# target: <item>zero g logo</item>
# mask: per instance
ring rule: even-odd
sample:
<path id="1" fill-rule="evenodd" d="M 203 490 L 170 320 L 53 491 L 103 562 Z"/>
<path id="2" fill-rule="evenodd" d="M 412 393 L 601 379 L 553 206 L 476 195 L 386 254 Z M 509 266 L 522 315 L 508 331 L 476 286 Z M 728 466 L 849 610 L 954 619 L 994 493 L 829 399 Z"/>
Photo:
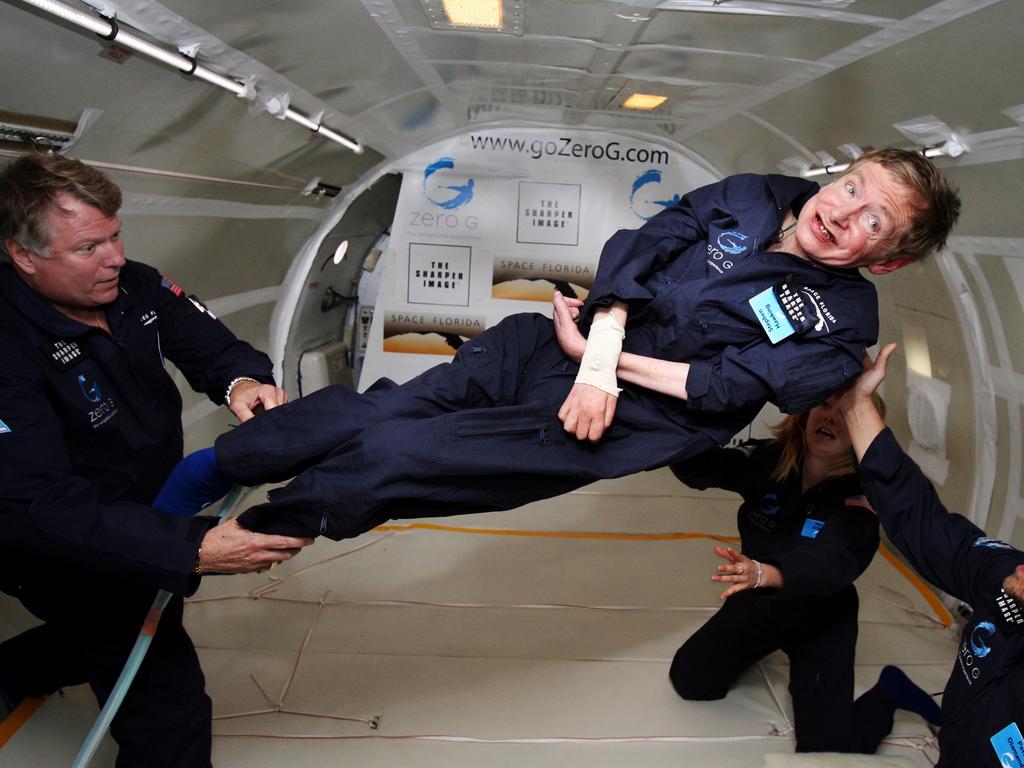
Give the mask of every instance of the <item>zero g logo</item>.
<path id="1" fill-rule="evenodd" d="M 958 660 L 968 685 L 973 685 L 973 682 L 980 678 L 982 671 L 977 663 L 991 653 L 991 648 L 986 641 L 996 633 L 996 628 L 991 622 L 983 621 L 976 625 L 961 645 Z"/>
<path id="2" fill-rule="evenodd" d="M 661 211 L 673 207 L 679 203 L 681 198 L 677 192 L 664 199 L 664 192 L 659 188 L 662 181 L 662 172 L 657 169 L 650 169 L 640 174 L 632 184 L 629 199 L 631 211 L 639 218 L 644 221 L 648 221 Z"/>
<path id="3" fill-rule="evenodd" d="M 423 188 L 424 194 L 431 203 L 445 210 L 455 210 L 467 204 L 472 200 L 475 183 L 474 179 L 468 178 L 464 184 L 443 184 L 445 174 L 434 176 L 440 172 L 446 170 L 453 170 L 455 166 L 454 159 L 446 155 L 427 165 L 423 173 Z"/>
<path id="4" fill-rule="evenodd" d="M 717 241 L 718 247 L 727 254 L 736 255 L 743 253 L 747 247 L 744 243 L 750 237 L 740 232 L 733 231 L 724 232 L 718 236 Z"/>
<path id="5" fill-rule="evenodd" d="M 772 531 L 776 526 L 778 522 L 774 519 L 780 509 L 777 493 L 766 493 L 759 501 L 756 508 L 750 509 L 748 513 L 752 523 L 767 531 Z"/>
<path id="6" fill-rule="evenodd" d="M 744 243 L 750 237 L 742 232 L 734 231 L 726 231 L 719 234 L 714 243 L 707 242 L 707 263 L 721 274 L 733 268 L 735 262 L 730 258 L 741 254 L 749 247 Z"/>
<path id="7" fill-rule="evenodd" d="M 95 408 L 89 411 L 89 423 L 95 428 L 104 424 L 113 416 L 117 413 L 116 405 L 113 399 L 108 397 Z"/>
<path id="8" fill-rule="evenodd" d="M 768 516 L 775 516 L 780 509 L 777 494 L 773 493 L 768 493 L 759 501 L 759 511 Z"/>
<path id="9" fill-rule="evenodd" d="M 87 383 L 87 378 L 82 374 L 78 374 L 77 379 L 80 390 L 87 401 L 93 403 L 98 403 L 102 398 L 102 394 L 99 385 L 94 381 L 90 384 Z"/>
<path id="10" fill-rule="evenodd" d="M 995 633 L 995 626 L 990 622 L 985 621 L 978 624 L 972 632 L 969 640 L 972 652 L 976 658 L 980 659 L 985 657 L 991 652 L 991 648 L 984 642 Z"/>

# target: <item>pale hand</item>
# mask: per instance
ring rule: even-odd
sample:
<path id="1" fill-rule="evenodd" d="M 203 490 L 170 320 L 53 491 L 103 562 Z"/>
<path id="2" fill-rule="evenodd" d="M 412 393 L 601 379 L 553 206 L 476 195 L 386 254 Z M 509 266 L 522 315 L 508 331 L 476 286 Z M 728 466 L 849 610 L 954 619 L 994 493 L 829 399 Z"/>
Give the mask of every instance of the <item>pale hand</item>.
<path id="1" fill-rule="evenodd" d="M 202 540 L 199 565 L 201 573 L 248 573 L 264 570 L 277 563 L 289 560 L 304 547 L 312 543 L 314 539 L 255 533 L 244 528 L 232 518 L 209 530 Z"/>
<path id="2" fill-rule="evenodd" d="M 580 440 L 599 441 L 613 420 L 617 402 L 617 398 L 589 384 L 575 384 L 557 414 L 566 432 L 573 434 Z"/>
<path id="3" fill-rule="evenodd" d="M 228 407 L 241 423 L 250 419 L 260 410 L 269 410 L 288 401 L 288 397 L 284 390 L 273 385 L 250 381 L 240 381 L 232 389 Z"/>
<path id="4" fill-rule="evenodd" d="M 584 302 L 578 299 L 564 297 L 560 292 L 556 291 L 553 296 L 553 320 L 557 340 L 564 354 L 570 359 L 577 363 L 581 360 L 586 347 L 586 339 L 580 332 L 576 323 L 580 315 L 580 308 Z"/>
<path id="5" fill-rule="evenodd" d="M 732 547 L 715 546 L 714 550 L 717 555 L 727 560 L 729 562 L 716 566 L 716 574 L 711 577 L 713 581 L 733 584 L 720 595 L 720 599 L 724 600 L 734 594 L 754 587 L 758 579 L 758 571 L 757 564 L 751 559 Z M 769 567 L 762 564 L 762 568 Z"/>

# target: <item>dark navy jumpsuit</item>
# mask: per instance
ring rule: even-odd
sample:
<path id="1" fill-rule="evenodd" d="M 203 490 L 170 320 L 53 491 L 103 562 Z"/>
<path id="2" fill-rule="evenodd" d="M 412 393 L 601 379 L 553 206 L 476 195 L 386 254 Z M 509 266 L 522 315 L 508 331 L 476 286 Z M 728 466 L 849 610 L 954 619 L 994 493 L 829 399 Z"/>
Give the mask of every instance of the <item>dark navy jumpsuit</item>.
<path id="1" fill-rule="evenodd" d="M 853 581 L 868 567 L 879 544 L 878 520 L 868 505 L 855 473 L 829 478 L 802 493 L 800 472 L 792 473 L 781 483 L 771 477 L 781 457 L 781 444 L 774 441 L 751 441 L 736 448 L 712 450 L 671 468 L 685 484 L 700 489 L 717 487 L 735 491 L 744 498 L 737 515 L 743 555 L 779 567 L 785 579 L 782 589 L 746 589 L 727 598 L 720 610 L 676 651 L 669 676 L 680 697 L 695 700 L 722 699 L 745 670 L 778 649 L 789 657 L 797 750 L 872 753 L 892 728 L 895 702 L 876 686 L 854 701 L 854 663 L 857 634 L 858 597 Z"/>
<path id="2" fill-rule="evenodd" d="M 556 413 L 573 385 L 578 368 L 559 348 L 550 319 L 538 314 L 512 315 L 460 348 L 452 363 L 440 365 L 399 386 L 385 378 L 361 395 L 339 387 L 325 389 L 256 418 L 216 440 L 220 467 L 236 481 L 249 485 L 298 477 L 240 518 L 243 524 L 260 531 L 345 538 L 359 534 L 388 519 L 507 509 L 562 493 L 598 479 L 616 477 L 664 465 L 721 444 L 749 422 L 768 399 L 787 412 L 800 412 L 818 403 L 861 370 L 864 346 L 873 344 L 878 333 L 875 288 L 855 270 L 825 268 L 785 253 L 766 250 L 788 209 L 798 210 L 819 189 L 813 182 L 781 176 L 740 175 L 695 191 L 636 231 L 620 231 L 606 243 L 582 321 L 585 331 L 596 308 L 621 300 L 629 305 L 624 351 L 690 363 L 685 401 L 626 384 L 619 397 L 614 422 L 597 445 L 566 435 Z M 772 345 L 747 300 L 786 280 L 798 285 L 818 318 L 814 328 Z"/>
<path id="3" fill-rule="evenodd" d="M 199 578 L 191 573 L 201 541 L 212 519 L 171 516 L 147 506 L 182 455 L 181 397 L 164 365 L 165 357 L 176 365 L 193 387 L 221 404 L 229 381 L 242 374 L 272 384 L 270 359 L 234 337 L 228 329 L 150 267 L 128 261 L 121 271 L 119 297 L 105 308 L 111 335 L 64 316 L 29 288 L 7 264 L 0 266 L 0 557 L 0 586 L 47 622 L 0 646 L 0 680 L 26 694 L 49 692 L 58 686 L 88 681 L 100 702 L 107 698 L 159 587 L 184 596 L 196 590 Z M 206 766 L 210 760 L 210 703 L 195 652 L 181 622 L 181 597 L 169 604 L 148 655 L 111 729 L 119 745 L 118 766 Z"/>
<path id="4" fill-rule="evenodd" d="M 988 536 L 963 516 L 949 513 L 915 463 L 903 451 L 888 428 L 872 442 L 857 470 L 864 488 L 889 538 L 926 579 L 974 608 L 971 619 L 965 628 L 941 704 L 945 722 L 939 733 L 940 765 L 944 768 L 976 768 L 1024 765 L 1024 605 L 1002 593 L 1002 583 L 1024 560 L 1024 552 Z"/>

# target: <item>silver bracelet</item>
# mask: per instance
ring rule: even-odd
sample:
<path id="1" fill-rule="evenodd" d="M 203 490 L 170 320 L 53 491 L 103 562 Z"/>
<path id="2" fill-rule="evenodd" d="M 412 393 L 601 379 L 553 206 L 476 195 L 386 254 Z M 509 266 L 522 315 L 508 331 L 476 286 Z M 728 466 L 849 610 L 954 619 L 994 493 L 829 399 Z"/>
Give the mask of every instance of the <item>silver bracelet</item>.
<path id="1" fill-rule="evenodd" d="M 757 577 L 756 582 L 751 589 L 759 588 L 762 582 L 763 572 L 762 568 L 762 564 L 758 561 L 752 559 L 752 561 L 757 567 Z"/>
<path id="2" fill-rule="evenodd" d="M 233 389 L 239 382 L 247 381 L 259 384 L 260 382 L 250 377 L 242 376 L 234 379 L 228 384 L 225 394 L 224 401 L 226 405 L 230 405 L 230 396 Z"/>

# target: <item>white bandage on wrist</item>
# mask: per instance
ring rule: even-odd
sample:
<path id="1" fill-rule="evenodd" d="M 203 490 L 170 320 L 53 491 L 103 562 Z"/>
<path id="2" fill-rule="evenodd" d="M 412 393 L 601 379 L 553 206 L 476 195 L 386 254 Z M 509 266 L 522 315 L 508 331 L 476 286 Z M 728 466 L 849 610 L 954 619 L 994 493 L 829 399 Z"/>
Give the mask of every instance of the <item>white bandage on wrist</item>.
<path id="1" fill-rule="evenodd" d="M 621 352 L 625 332 L 623 328 L 610 312 L 593 321 L 575 382 L 589 384 L 617 398 L 621 390 L 617 385 L 616 370 Z"/>

